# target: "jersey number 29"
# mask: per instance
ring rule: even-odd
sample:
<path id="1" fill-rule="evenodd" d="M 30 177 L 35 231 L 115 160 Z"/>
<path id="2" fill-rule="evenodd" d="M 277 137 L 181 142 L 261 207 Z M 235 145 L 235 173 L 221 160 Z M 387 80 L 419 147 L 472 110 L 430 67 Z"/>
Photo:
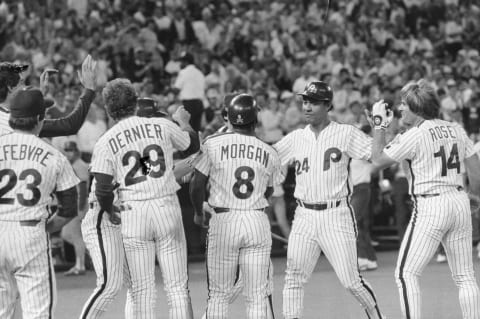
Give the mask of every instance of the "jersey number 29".
<path id="1" fill-rule="evenodd" d="M 142 156 L 138 151 L 129 151 L 123 156 L 122 161 L 123 166 L 128 166 L 129 164 L 130 158 L 134 158 L 134 164 L 132 168 L 128 171 L 125 177 L 125 186 L 128 186 L 142 182 L 146 180 L 148 175 L 153 178 L 158 178 L 162 177 L 166 169 L 164 157 L 164 153 L 161 147 L 155 144 L 151 144 L 144 148 Z M 151 160 L 150 154 L 152 151 L 156 153 L 156 160 Z M 140 169 L 143 174 L 139 176 L 135 176 Z M 156 171 L 151 168 L 155 166 L 159 166 L 158 170 Z"/>

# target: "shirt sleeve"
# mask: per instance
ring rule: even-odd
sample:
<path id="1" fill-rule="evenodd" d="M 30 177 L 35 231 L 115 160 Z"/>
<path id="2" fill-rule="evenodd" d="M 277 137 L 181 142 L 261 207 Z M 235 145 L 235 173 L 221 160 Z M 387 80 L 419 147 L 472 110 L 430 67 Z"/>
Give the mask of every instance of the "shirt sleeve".
<path id="1" fill-rule="evenodd" d="M 200 154 L 197 162 L 195 166 L 195 169 L 202 173 L 203 175 L 208 176 L 210 175 L 211 161 L 210 157 L 207 150 L 203 149 Z"/>
<path id="2" fill-rule="evenodd" d="M 74 171 L 80 180 L 80 181 L 85 182 L 83 181 L 88 181 L 89 179 L 88 165 L 83 162 L 84 161 L 78 160 L 72 166 L 74 170 Z"/>
<path id="3" fill-rule="evenodd" d="M 278 156 L 274 156 L 274 161 L 272 169 L 273 169 L 272 176 L 272 185 L 268 185 L 271 186 L 276 185 L 280 185 L 284 182 L 285 176 L 284 172 L 280 163 L 280 160 Z"/>
<path id="4" fill-rule="evenodd" d="M 76 105 L 74 110 L 66 117 L 51 120 L 47 119 L 45 120 L 41 131 L 38 137 L 44 137 L 67 136 L 77 134 L 77 133 L 83 124 L 88 113 L 92 102 L 95 97 L 95 92 L 86 88 Z"/>
<path id="5" fill-rule="evenodd" d="M 80 182 L 79 178 L 76 175 L 71 165 L 68 161 L 64 155 L 60 155 L 60 160 L 59 164 L 60 170 L 57 179 L 56 187 L 56 191 L 63 191 L 73 187 L 79 184 Z"/>
<path id="6" fill-rule="evenodd" d="M 384 153 L 389 157 L 394 160 L 398 162 L 403 161 L 401 160 L 411 159 L 415 156 L 418 138 L 419 130 L 415 127 L 400 135 L 397 135 L 384 149 Z"/>
<path id="7" fill-rule="evenodd" d="M 186 150 L 189 146 L 191 141 L 189 133 L 187 131 L 183 131 L 179 126 L 172 122 L 168 120 L 164 120 L 163 124 L 173 145 L 175 149 L 182 151 Z"/>
<path id="8" fill-rule="evenodd" d="M 111 159 L 111 154 L 109 150 L 104 146 L 97 143 L 94 148 L 92 156 L 92 160 L 90 165 L 90 169 L 91 173 L 100 173 L 112 176 L 114 176 L 114 165 L 112 157 Z"/>
<path id="9" fill-rule="evenodd" d="M 368 160 L 371 158 L 372 148 L 372 138 L 360 130 L 355 127 L 351 126 L 351 130 L 350 137 L 348 143 L 346 152 L 351 158 L 355 159 Z"/>
<path id="10" fill-rule="evenodd" d="M 183 74 L 185 73 L 181 71 L 178 74 L 178 75 L 174 83 L 174 87 L 178 89 L 182 89 L 184 80 L 183 81 L 184 77 Z"/>
<path id="11" fill-rule="evenodd" d="M 294 150 L 293 147 L 293 143 L 295 131 L 285 136 L 278 142 L 273 146 L 277 152 L 279 157 L 279 160 L 281 165 L 285 165 L 289 163 L 291 159 L 295 156 L 293 154 Z"/>
<path id="12" fill-rule="evenodd" d="M 465 158 L 468 158 L 476 154 L 477 152 L 474 146 L 474 145 L 473 141 L 469 138 L 466 132 L 463 128 L 458 128 L 461 130 L 465 145 Z"/>

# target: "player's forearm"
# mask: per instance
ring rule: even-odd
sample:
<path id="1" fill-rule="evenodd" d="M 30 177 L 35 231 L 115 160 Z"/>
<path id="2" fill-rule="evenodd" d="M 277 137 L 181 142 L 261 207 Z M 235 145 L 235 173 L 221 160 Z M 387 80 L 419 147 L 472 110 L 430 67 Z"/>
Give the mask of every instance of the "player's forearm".
<path id="1" fill-rule="evenodd" d="M 378 167 L 382 166 L 379 160 L 381 159 L 383 151 L 386 145 L 386 141 L 385 130 L 383 129 L 374 129 L 373 132 L 373 137 L 372 152 L 371 161 L 374 165 Z"/>
<path id="2" fill-rule="evenodd" d="M 200 148 L 200 141 L 199 134 L 193 130 L 189 124 L 188 127 L 183 130 L 187 131 L 190 137 L 190 144 L 188 148 L 184 151 L 182 152 L 183 156 L 188 156 L 193 154 L 197 152 Z"/>
<path id="3" fill-rule="evenodd" d="M 77 204 L 78 202 L 78 195 L 76 187 L 73 187 L 66 190 L 56 192 L 56 195 L 58 203 L 58 209 L 57 216 L 64 218 L 71 219 L 77 216 L 78 208 Z"/>
<path id="4" fill-rule="evenodd" d="M 84 180 L 84 182 L 81 182 L 78 187 L 78 209 L 83 212 L 87 210 L 88 197 L 88 193 L 87 184 Z"/>
<path id="5" fill-rule="evenodd" d="M 113 180 L 113 176 L 108 175 L 100 173 L 94 173 L 96 184 L 95 195 L 100 206 L 101 210 L 103 210 L 110 214 L 113 210 L 114 193 L 115 185 L 112 184 Z"/>
<path id="6" fill-rule="evenodd" d="M 89 89 L 85 89 L 78 102 L 74 110 L 66 117 L 58 119 L 50 120 L 45 120 L 41 131 L 39 135 L 41 137 L 49 137 L 64 136 L 73 135 L 77 133 L 81 126 L 82 126 L 87 115 L 91 104 L 93 101 L 95 96 L 95 92 Z"/>
<path id="7" fill-rule="evenodd" d="M 193 172 L 194 170 L 194 161 L 195 159 L 189 157 L 178 162 L 174 165 L 174 169 L 173 171 L 175 178 L 179 184 L 183 182 L 183 177 Z"/>
<path id="8" fill-rule="evenodd" d="M 199 174 L 194 174 L 194 175 L 190 184 L 190 196 L 195 213 L 195 214 L 200 215 L 204 214 L 203 213 L 203 203 L 205 199 L 205 188 L 206 184 L 201 181 L 198 175 Z"/>

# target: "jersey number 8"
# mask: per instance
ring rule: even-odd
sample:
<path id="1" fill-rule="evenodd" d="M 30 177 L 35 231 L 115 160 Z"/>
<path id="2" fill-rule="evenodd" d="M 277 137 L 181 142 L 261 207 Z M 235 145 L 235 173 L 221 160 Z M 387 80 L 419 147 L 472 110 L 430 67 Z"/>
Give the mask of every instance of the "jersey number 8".
<path id="1" fill-rule="evenodd" d="M 255 171 L 250 167 L 246 166 L 242 166 L 237 168 L 234 174 L 236 181 L 232 188 L 233 193 L 237 198 L 241 199 L 245 199 L 249 198 L 252 194 L 254 189 L 252 182 L 255 176 Z"/>

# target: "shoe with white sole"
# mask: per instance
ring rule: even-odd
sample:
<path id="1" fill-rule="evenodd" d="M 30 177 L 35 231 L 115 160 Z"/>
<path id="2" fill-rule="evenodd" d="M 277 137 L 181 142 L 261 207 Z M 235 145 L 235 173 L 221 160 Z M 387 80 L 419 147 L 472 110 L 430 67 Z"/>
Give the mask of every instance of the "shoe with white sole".
<path id="1" fill-rule="evenodd" d="M 438 253 L 440 254 L 437 254 L 436 261 L 438 263 L 443 263 L 447 262 L 447 260 L 446 255 L 442 254 Z"/>
<path id="2" fill-rule="evenodd" d="M 376 261 L 374 261 L 364 258 L 358 258 L 358 262 L 359 270 L 362 271 L 369 271 L 374 270 L 378 268 L 378 265 Z"/>

